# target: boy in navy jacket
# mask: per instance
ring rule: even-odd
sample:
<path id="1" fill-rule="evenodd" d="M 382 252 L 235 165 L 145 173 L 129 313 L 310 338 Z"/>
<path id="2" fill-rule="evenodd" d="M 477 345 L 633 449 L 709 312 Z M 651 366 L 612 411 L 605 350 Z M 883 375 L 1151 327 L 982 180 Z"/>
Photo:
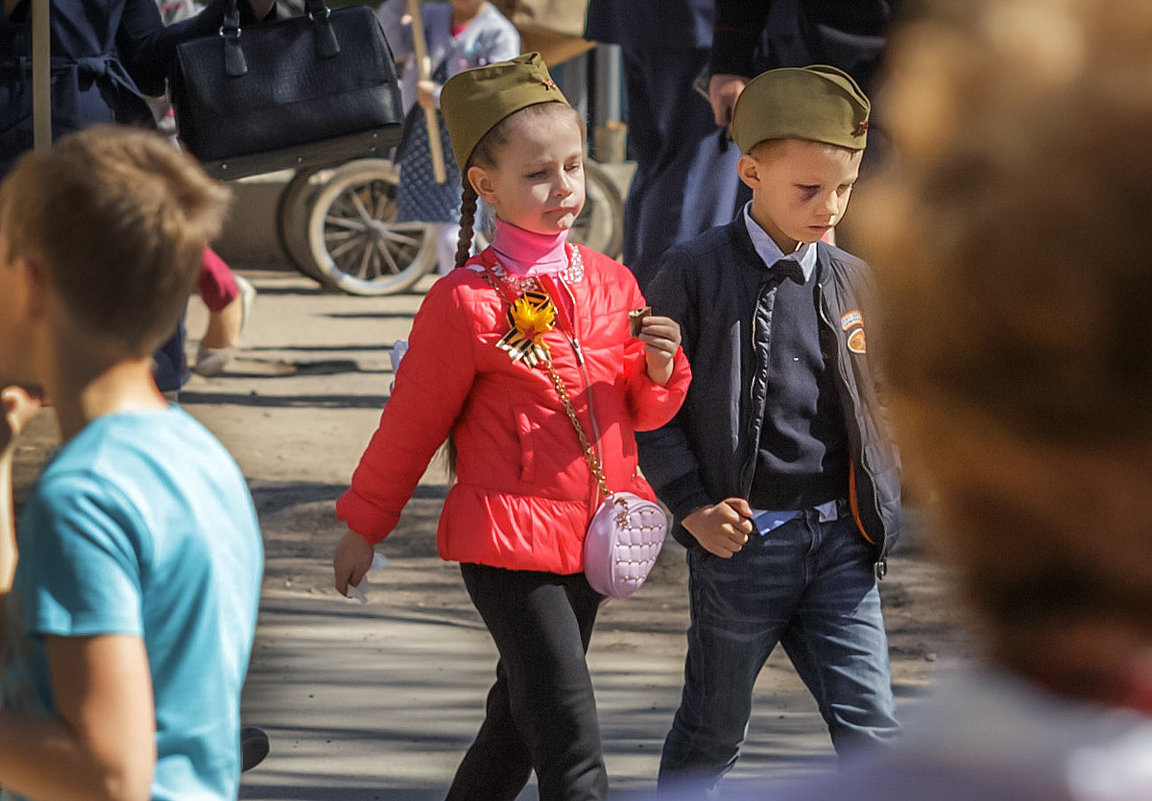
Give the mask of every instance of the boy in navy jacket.
<path id="1" fill-rule="evenodd" d="M 883 423 L 867 338 L 871 277 L 866 263 L 819 240 L 842 218 L 856 178 L 868 131 L 869 101 L 850 76 L 830 66 L 770 70 L 748 84 L 735 107 L 731 133 L 742 154 L 737 169 L 754 198 L 733 220 L 667 252 L 648 293 L 654 309 L 679 321 L 695 377 L 683 408 L 672 424 L 639 437 L 642 469 L 677 519 L 676 536 L 689 550 L 691 616 L 683 698 L 663 749 L 660 789 L 688 786 L 712 790 L 738 757 L 750 715 L 753 684 L 769 653 L 780 642 L 818 703 L 838 753 L 889 741 L 896 733 L 886 639 L 877 584 L 900 519 L 898 460 Z"/>

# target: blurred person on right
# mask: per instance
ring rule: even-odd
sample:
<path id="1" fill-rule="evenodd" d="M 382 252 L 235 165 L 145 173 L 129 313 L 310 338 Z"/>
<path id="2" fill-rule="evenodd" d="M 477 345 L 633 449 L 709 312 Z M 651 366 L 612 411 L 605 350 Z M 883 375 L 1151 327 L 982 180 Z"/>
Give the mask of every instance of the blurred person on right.
<path id="1" fill-rule="evenodd" d="M 1145 801 L 1152 798 L 1152 392 L 1152 340 L 1147 331 L 1152 305 L 1152 235 L 1147 194 L 1152 175 L 1152 7 L 1144 0 L 986 0 L 908 26 L 894 39 L 888 110 L 902 165 L 866 219 L 884 318 L 892 408 L 910 480 L 929 498 L 942 554 L 953 565 L 981 658 L 942 684 L 896 750 L 796 788 L 771 793 L 773 799 L 1052 801 Z"/>

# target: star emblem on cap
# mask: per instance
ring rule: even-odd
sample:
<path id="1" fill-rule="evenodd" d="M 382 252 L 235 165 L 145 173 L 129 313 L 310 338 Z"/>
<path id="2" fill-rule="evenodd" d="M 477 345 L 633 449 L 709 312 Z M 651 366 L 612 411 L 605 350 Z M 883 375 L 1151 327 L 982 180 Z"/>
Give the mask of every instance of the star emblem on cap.
<path id="1" fill-rule="evenodd" d="M 543 85 L 548 89 L 557 89 L 557 85 L 553 79 L 549 77 L 542 81 Z"/>

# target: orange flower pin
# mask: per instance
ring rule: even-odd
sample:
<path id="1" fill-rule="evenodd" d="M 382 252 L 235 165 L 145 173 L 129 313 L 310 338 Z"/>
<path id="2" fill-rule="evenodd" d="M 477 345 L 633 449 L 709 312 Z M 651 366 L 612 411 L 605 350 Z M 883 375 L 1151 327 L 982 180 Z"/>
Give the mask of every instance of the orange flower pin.
<path id="1" fill-rule="evenodd" d="M 549 347 L 543 337 L 555 328 L 556 310 L 547 294 L 534 291 L 527 291 L 512 303 L 506 315 L 511 329 L 496 345 L 507 352 L 514 363 L 519 362 L 530 368 L 534 368 L 538 363 L 550 361 Z"/>

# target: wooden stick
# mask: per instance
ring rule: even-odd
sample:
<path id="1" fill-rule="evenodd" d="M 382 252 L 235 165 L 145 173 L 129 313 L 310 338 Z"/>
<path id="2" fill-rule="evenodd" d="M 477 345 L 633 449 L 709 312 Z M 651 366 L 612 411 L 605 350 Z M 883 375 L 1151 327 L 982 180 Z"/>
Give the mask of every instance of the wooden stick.
<path id="1" fill-rule="evenodd" d="M 32 84 L 34 149 L 38 151 L 49 150 L 52 142 L 50 66 L 50 0 L 32 0 L 32 37 L 33 41 Z"/>
<path id="2" fill-rule="evenodd" d="M 415 59 L 417 63 L 419 81 L 426 81 L 430 79 L 431 66 L 428 55 L 420 8 L 420 0 L 407 0 L 408 14 L 411 20 Z M 434 108 L 424 108 L 430 153 L 432 159 L 435 181 L 441 185 L 447 180 L 437 112 Z"/>

